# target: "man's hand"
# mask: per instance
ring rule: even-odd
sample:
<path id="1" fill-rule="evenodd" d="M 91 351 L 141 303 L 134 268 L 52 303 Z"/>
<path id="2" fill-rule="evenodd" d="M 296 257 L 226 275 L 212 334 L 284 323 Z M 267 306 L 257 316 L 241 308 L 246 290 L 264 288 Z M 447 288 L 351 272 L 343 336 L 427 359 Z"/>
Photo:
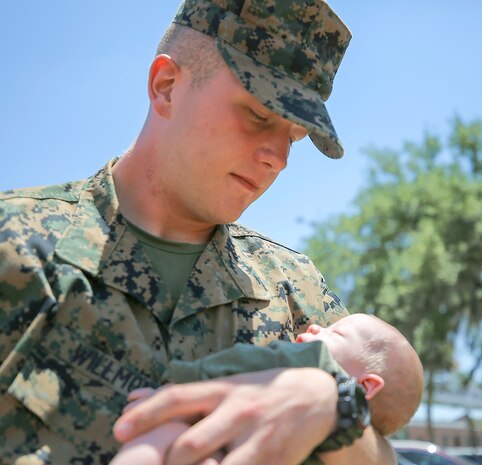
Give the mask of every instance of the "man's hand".
<path id="1" fill-rule="evenodd" d="M 337 389 L 333 377 L 321 370 L 313 368 L 292 369 L 277 369 L 232 376 L 208 381 L 163 387 L 146 400 L 129 408 L 118 421 L 114 428 L 115 437 L 122 443 L 174 418 L 202 418 L 172 444 L 166 460 L 166 465 L 196 465 L 219 449 L 224 449 L 228 452 L 221 465 L 299 465 L 307 455 L 335 429 Z"/>

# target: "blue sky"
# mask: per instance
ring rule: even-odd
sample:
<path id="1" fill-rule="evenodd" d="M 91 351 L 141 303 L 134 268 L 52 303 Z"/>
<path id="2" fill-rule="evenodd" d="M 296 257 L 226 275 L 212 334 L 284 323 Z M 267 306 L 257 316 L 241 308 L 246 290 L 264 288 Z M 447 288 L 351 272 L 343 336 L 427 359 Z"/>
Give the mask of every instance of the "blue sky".
<path id="1" fill-rule="evenodd" d="M 419 140 L 426 129 L 446 135 L 452 117 L 457 113 L 465 120 L 482 117 L 482 2 L 478 0 L 408 0 L 404 2 L 333 0 L 331 4 L 352 30 L 353 39 L 338 74 L 328 108 L 347 152 L 342 160 L 334 161 L 319 154 L 308 140 L 295 144 L 288 167 L 268 193 L 242 216 L 241 221 L 293 248 L 300 248 L 302 238 L 310 233 L 309 222 L 347 211 L 354 196 L 364 181 L 363 147 L 371 146 L 399 148 L 404 140 Z M 123 153 L 141 129 L 148 106 L 146 84 L 148 69 L 159 38 L 175 12 L 178 0 L 145 0 L 137 2 L 121 0 L 83 0 L 76 2 L 53 0 L 0 0 L 0 130 L 1 152 L 0 189 L 47 184 L 82 178 L 92 174 L 110 158 Z"/>

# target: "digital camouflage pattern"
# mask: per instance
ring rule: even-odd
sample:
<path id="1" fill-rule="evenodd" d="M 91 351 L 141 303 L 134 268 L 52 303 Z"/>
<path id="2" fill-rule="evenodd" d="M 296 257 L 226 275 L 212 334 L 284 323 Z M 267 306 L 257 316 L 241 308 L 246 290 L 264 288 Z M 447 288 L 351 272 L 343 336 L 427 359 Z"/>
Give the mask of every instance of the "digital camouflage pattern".
<path id="1" fill-rule="evenodd" d="M 245 87 L 263 104 L 281 116 L 301 125 L 310 130 L 310 137 L 318 149 L 332 158 L 341 158 L 343 150 L 324 103 L 331 94 L 334 78 L 351 38 L 350 31 L 324 0 L 185 0 L 181 5 L 173 22 L 193 28 L 216 39 L 217 47 L 228 65 Z"/>
<path id="2" fill-rule="evenodd" d="M 175 309 L 169 325 L 165 325 L 163 315 L 172 302 L 164 283 L 153 270 L 140 244 L 129 230 L 120 212 L 111 175 L 112 162 L 89 180 L 48 187 L 11 191 L 0 195 L 0 463 L 11 465 L 95 465 L 108 463 L 117 448 L 110 430 L 124 405 L 128 391 L 143 386 L 158 386 L 170 360 L 194 360 L 241 342 L 263 346 L 274 340 L 293 340 L 294 334 L 305 330 L 309 323 L 329 324 L 347 313 L 308 258 L 279 245 L 253 231 L 236 224 L 220 226 L 197 263 Z"/>

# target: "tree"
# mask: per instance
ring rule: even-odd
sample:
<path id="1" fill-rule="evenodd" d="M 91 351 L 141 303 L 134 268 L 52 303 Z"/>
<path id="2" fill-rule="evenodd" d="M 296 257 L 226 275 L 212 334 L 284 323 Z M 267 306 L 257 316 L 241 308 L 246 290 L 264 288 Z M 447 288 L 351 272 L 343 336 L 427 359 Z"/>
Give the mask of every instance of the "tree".
<path id="1" fill-rule="evenodd" d="M 434 377 L 438 372 L 452 369 L 454 364 L 454 340 L 457 333 L 462 330 L 477 363 L 466 373 L 465 384 L 470 383 L 482 359 L 482 120 L 466 124 L 459 118 L 454 118 L 450 134 L 444 147 L 439 137 L 426 133 L 419 144 L 407 142 L 398 150 L 370 148 L 366 152 L 369 158 L 368 182 L 355 199 L 353 212 L 313 225 L 313 233 L 306 243 L 306 251 L 320 269 L 324 270 L 331 287 L 338 291 L 351 310 L 375 314 L 398 327 L 412 343 L 421 357 L 427 375 L 426 386 L 427 403 L 431 404 L 434 386 Z"/>

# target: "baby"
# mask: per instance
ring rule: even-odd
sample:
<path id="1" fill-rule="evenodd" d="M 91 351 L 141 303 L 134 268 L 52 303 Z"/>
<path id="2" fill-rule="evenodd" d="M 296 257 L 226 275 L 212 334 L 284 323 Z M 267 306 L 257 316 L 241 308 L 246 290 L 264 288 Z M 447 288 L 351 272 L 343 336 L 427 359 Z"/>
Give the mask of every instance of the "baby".
<path id="1" fill-rule="evenodd" d="M 296 342 L 307 344 L 295 344 L 285 341 L 275 341 L 264 347 L 238 343 L 233 347 L 192 362 L 172 361 L 165 375 L 166 382 L 190 382 L 247 372 L 279 367 L 319 367 L 334 375 L 345 372 L 354 377 L 364 386 L 371 411 L 372 425 L 384 436 L 392 434 L 406 424 L 415 412 L 421 400 L 423 385 L 423 369 L 417 354 L 401 333 L 392 326 L 376 317 L 365 314 L 353 314 L 339 320 L 326 328 L 311 324 L 306 333 L 298 335 Z M 124 445 L 110 465 L 130 465 L 136 461 L 145 465 L 162 465 L 165 451 L 176 438 L 191 426 L 181 421 L 162 425 Z M 153 389 L 140 389 L 129 394 L 129 408 L 153 394 Z M 218 464 L 217 457 L 212 459 L 212 464 Z"/>

